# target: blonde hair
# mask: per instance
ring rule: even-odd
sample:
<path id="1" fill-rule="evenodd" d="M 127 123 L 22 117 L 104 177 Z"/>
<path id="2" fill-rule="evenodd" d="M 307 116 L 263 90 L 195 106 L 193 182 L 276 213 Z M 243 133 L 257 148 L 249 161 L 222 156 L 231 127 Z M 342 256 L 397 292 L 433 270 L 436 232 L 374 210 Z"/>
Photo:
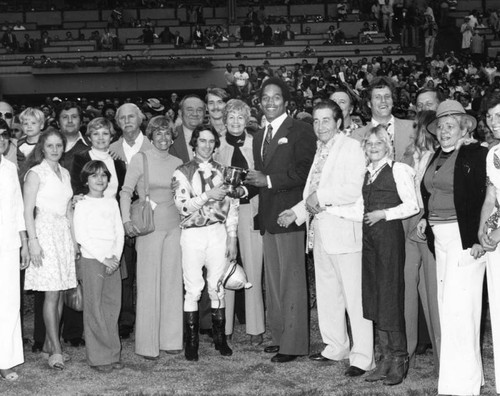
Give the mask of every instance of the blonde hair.
<path id="1" fill-rule="evenodd" d="M 44 113 L 40 110 L 36 108 L 29 107 L 20 113 L 19 117 L 21 124 L 22 124 L 24 120 L 29 117 L 33 117 L 43 128 L 43 126 L 45 122 L 45 117 Z"/>
<path id="2" fill-rule="evenodd" d="M 366 155 L 367 150 L 366 148 L 368 139 L 371 135 L 375 135 L 385 144 L 386 148 L 386 155 L 389 159 L 393 157 L 393 148 L 389 134 L 387 130 L 387 126 L 383 124 L 379 124 L 379 125 L 371 128 L 366 132 L 362 141 L 362 148 Z"/>

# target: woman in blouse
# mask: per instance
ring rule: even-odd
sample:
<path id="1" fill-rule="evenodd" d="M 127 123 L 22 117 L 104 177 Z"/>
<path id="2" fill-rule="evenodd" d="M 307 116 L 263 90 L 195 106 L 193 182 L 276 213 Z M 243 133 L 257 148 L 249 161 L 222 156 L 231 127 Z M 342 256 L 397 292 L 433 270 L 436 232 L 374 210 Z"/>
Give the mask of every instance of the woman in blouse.
<path id="1" fill-rule="evenodd" d="M 0 350 L 0 377 L 8 381 L 14 381 L 19 379 L 14 367 L 24 362 L 20 312 L 20 269 L 25 269 L 29 263 L 28 247 L 23 214 L 23 206 L 20 186 L 15 165 L 3 156 L 9 147 L 10 129 L 4 120 L 0 118 L 0 241 L 0 301 Z M 21 265 L 19 252 L 21 246 Z"/>
<path id="2" fill-rule="evenodd" d="M 426 230 L 429 242 L 433 237 L 436 260 L 438 304 L 441 332 L 440 364 L 438 390 L 438 394 L 469 395 L 478 395 L 483 378 L 480 352 L 479 335 L 482 300 L 482 289 L 485 267 L 483 259 L 477 260 L 485 253 L 476 234 L 479 228 L 481 209 L 485 197 L 486 183 L 486 158 L 488 150 L 475 141 L 470 141 L 469 136 L 476 126 L 476 119 L 468 114 L 459 102 L 452 100 L 446 100 L 439 105 L 436 112 L 436 118 L 426 129 L 436 136 L 439 146 L 432 158 L 424 175 L 422 186 L 422 195 L 424 206 L 424 217 L 417 226 L 419 235 L 424 239 Z"/>
<path id="3" fill-rule="evenodd" d="M 247 187 L 250 189 L 246 195 L 240 186 L 240 192 L 246 196 L 240 198 L 238 226 L 238 240 L 242 262 L 249 281 L 253 286 L 249 289 L 245 289 L 245 312 L 246 332 L 250 337 L 250 344 L 259 346 L 263 341 L 263 334 L 265 330 L 263 297 L 262 288 L 262 271 L 263 255 L 262 238 L 259 232 L 254 229 L 254 219 L 258 211 L 258 197 L 252 187 Z M 254 164 L 252 145 L 253 137 L 244 130 L 250 118 L 250 107 L 242 101 L 237 99 L 232 99 L 227 104 L 224 111 L 223 118 L 228 133 L 221 140 L 221 144 L 214 159 L 223 165 L 247 169 L 254 169 Z M 234 291 L 226 290 L 226 334 L 232 334 L 234 322 L 234 303 L 235 295 Z"/>
<path id="4" fill-rule="evenodd" d="M 500 145 L 495 145 L 489 150 L 486 161 L 487 183 L 486 192 L 486 196 L 481 213 L 480 225 L 478 234 L 479 240 L 484 248 L 488 251 L 486 267 L 488 290 L 488 298 L 492 329 L 493 345 L 495 369 L 495 380 L 497 393 L 500 393 L 500 283 L 500 269 L 499 265 L 500 261 L 500 248 L 497 247 L 500 240 L 500 211 L 499 207 L 500 195 Z M 500 93 L 496 92 L 492 92 L 484 97 L 482 105 L 485 116 L 487 126 L 493 135 L 495 139 L 500 139 Z"/>
<path id="5" fill-rule="evenodd" d="M 364 317 L 373 321 L 378 338 L 382 356 L 375 369 L 364 380 L 371 382 L 383 380 L 385 385 L 395 385 L 401 383 L 405 377 L 408 369 L 408 357 L 404 315 L 404 284 L 405 236 L 401 220 L 417 213 L 418 209 L 414 180 L 414 171 L 408 165 L 392 161 L 393 150 L 390 138 L 384 125 L 379 125 L 366 132 L 362 145 L 369 162 L 362 191 L 364 206 L 362 261 L 362 296 Z"/>
<path id="6" fill-rule="evenodd" d="M 45 297 L 43 310 L 46 335 L 43 352 L 47 354 L 49 366 L 56 369 L 64 369 L 64 360 L 69 358 L 62 355 L 62 349 L 59 337 L 59 328 L 63 305 L 62 291 L 76 287 L 75 258 L 75 244 L 70 224 L 72 213 L 71 199 L 73 195 L 69 172 L 59 164 L 65 149 L 66 140 L 64 135 L 56 129 L 51 128 L 41 134 L 33 153 L 34 166 L 30 168 L 26 175 L 24 186 L 24 215 L 29 241 L 29 248 L 31 264 L 26 271 L 25 278 L 25 290 L 45 291 Z"/>
<path id="7" fill-rule="evenodd" d="M 174 202 L 171 181 L 174 170 L 182 164 L 181 160 L 171 155 L 168 151 L 174 140 L 174 125 L 171 119 L 164 116 L 156 116 L 151 119 L 145 133 L 154 145 L 151 149 L 133 156 L 127 171 L 124 184 L 120 196 L 120 201 L 125 232 L 130 237 L 137 237 L 137 230 L 130 219 L 131 198 L 136 190 L 141 200 L 145 198 L 145 188 L 143 159 L 145 154 L 147 159 L 148 167 L 150 199 L 154 210 L 155 231 L 147 235 L 138 236 L 136 241 L 137 259 L 137 291 L 135 352 L 149 360 L 158 360 L 161 349 L 172 354 L 181 353 L 183 342 L 183 287 L 180 244 L 180 217 Z"/>

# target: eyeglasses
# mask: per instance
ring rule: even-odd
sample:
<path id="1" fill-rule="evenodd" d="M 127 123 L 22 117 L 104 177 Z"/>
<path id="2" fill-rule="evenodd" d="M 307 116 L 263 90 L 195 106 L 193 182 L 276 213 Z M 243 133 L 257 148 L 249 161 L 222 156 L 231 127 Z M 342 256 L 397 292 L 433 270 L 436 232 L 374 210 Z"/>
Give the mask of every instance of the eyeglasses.
<path id="1" fill-rule="evenodd" d="M 13 113 L 9 112 L 5 112 L 5 113 L 0 112 L 0 117 L 6 119 L 12 119 L 13 117 Z"/>

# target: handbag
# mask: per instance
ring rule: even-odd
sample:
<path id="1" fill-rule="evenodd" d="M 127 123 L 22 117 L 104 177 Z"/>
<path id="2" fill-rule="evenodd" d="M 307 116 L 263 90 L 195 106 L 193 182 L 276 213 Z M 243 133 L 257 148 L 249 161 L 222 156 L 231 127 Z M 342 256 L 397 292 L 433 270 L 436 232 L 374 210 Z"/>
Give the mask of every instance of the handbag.
<path id="1" fill-rule="evenodd" d="M 148 161 L 146 156 L 143 152 L 139 152 L 143 157 L 144 178 L 145 194 L 145 199 L 139 199 L 132 203 L 130 211 L 130 217 L 133 224 L 139 231 L 138 236 L 143 236 L 149 234 L 155 230 L 153 210 L 151 205 L 149 193 L 149 176 Z"/>
<path id="2" fill-rule="evenodd" d="M 63 301 L 65 305 L 74 310 L 79 312 L 83 311 L 83 295 L 82 286 L 80 282 L 78 282 L 76 287 L 64 291 L 63 296 Z"/>

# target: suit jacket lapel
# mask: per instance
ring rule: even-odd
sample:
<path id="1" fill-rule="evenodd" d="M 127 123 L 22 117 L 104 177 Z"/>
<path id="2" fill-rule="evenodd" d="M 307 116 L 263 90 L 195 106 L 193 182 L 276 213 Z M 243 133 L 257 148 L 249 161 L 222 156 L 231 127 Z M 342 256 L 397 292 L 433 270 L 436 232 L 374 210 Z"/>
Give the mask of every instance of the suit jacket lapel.
<path id="1" fill-rule="evenodd" d="M 287 136 L 289 132 L 289 128 L 291 127 L 293 122 L 291 118 L 287 117 L 273 137 L 269 145 L 266 157 L 266 161 L 264 163 L 264 168 L 268 165 L 274 154 L 278 146 L 278 143 L 280 139 Z"/>

